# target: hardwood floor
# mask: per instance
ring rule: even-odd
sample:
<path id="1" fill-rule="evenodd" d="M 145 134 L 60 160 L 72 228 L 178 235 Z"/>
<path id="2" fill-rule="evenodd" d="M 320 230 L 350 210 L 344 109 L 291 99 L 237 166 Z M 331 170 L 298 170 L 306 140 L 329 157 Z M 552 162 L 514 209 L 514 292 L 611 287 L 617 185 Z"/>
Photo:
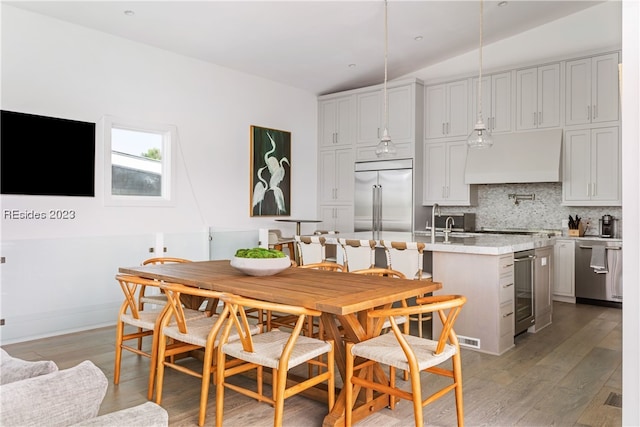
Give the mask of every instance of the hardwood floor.
<path id="1" fill-rule="evenodd" d="M 572 426 L 620 426 L 622 418 L 619 402 L 622 389 L 622 314 L 620 309 L 583 305 L 577 305 L 555 302 L 553 324 L 535 334 L 526 333 L 516 338 L 516 347 L 499 357 L 462 349 L 465 422 L 468 426 L 538 426 L 549 425 Z M 87 359 L 93 361 L 112 381 L 115 329 L 110 327 L 49 338 L 3 346 L 13 356 L 29 360 L 53 359 L 62 370 Z M 165 375 L 163 406 L 169 411 L 171 426 L 196 426 L 197 422 L 200 380 L 168 369 Z M 116 387 L 111 383 L 101 408 L 101 414 L 145 402 L 149 359 L 124 352 L 121 383 Z M 228 390 L 225 394 L 225 426 L 272 426 L 272 407 Z M 299 396 L 286 400 L 284 424 L 288 426 L 320 426 L 327 411 L 327 405 Z M 357 425 L 363 426 L 413 426 L 412 404 L 403 400 L 394 411 L 385 408 Z M 424 408 L 426 426 L 448 426 L 457 424 L 452 394 Z M 215 390 L 211 390 L 206 425 L 213 425 L 215 413 Z M 432 376 L 423 373 L 423 386 L 426 390 L 440 378 L 428 383 Z M 398 384 L 403 383 L 399 374 Z"/>

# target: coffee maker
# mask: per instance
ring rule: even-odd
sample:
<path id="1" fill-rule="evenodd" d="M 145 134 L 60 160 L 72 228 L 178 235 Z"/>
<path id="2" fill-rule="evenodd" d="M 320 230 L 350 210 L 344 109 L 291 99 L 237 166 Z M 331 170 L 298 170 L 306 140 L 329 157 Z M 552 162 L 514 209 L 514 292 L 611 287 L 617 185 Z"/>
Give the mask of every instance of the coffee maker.
<path id="1" fill-rule="evenodd" d="M 615 227 L 616 219 L 612 216 L 608 214 L 601 216 L 603 217 L 599 220 L 600 226 L 600 237 L 607 238 L 611 238 L 615 237 L 616 232 Z"/>

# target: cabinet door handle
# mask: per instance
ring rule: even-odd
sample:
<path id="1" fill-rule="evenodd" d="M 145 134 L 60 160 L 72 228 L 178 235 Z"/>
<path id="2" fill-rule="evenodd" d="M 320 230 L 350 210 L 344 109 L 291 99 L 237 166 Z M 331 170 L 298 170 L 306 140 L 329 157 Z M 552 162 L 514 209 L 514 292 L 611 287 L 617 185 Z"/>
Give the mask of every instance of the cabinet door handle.
<path id="1" fill-rule="evenodd" d="M 510 312 L 505 314 L 501 317 L 505 318 L 510 316 L 513 315 L 513 312 Z"/>
<path id="2" fill-rule="evenodd" d="M 338 142 L 338 134 L 336 131 L 334 134 L 334 144 L 337 144 Z"/>
<path id="3" fill-rule="evenodd" d="M 503 288 L 507 288 L 514 285 L 514 283 L 509 283 L 511 284 L 503 285 Z"/>

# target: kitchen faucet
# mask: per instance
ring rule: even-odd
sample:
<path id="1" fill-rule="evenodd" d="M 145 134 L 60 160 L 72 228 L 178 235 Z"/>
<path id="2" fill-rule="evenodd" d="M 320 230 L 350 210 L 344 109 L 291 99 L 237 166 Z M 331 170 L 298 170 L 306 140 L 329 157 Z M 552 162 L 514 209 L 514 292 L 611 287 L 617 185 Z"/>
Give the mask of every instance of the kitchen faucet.
<path id="1" fill-rule="evenodd" d="M 445 225 L 444 234 L 445 238 L 444 239 L 444 243 L 449 243 L 449 234 L 452 230 L 453 225 L 455 225 L 455 223 L 453 217 L 449 216 L 446 218 Z"/>
<path id="2" fill-rule="evenodd" d="M 441 214 L 439 205 L 435 202 L 432 207 L 431 224 L 431 244 L 435 243 L 435 221 L 436 209 L 437 211 L 437 215 L 440 216 Z"/>

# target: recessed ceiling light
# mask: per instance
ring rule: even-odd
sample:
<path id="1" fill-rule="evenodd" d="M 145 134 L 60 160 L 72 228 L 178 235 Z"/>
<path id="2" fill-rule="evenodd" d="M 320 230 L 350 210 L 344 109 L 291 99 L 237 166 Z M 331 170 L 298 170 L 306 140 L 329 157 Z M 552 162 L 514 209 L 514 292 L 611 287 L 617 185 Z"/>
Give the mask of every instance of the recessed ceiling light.
<path id="1" fill-rule="evenodd" d="M 356 66 L 356 64 L 354 63 L 352 63 L 347 66 L 350 68 L 355 68 Z"/>
<path id="2" fill-rule="evenodd" d="M 498 7 L 502 7 L 507 6 L 508 2 L 503 0 L 502 2 L 501 0 L 498 4 Z"/>
<path id="3" fill-rule="evenodd" d="M 419 41 L 423 40 L 423 36 L 419 35 L 415 37 L 414 38 L 415 41 Z"/>
<path id="4" fill-rule="evenodd" d="M 135 15 L 135 12 L 132 10 L 125 10 L 124 13 L 126 16 L 131 16 Z"/>

